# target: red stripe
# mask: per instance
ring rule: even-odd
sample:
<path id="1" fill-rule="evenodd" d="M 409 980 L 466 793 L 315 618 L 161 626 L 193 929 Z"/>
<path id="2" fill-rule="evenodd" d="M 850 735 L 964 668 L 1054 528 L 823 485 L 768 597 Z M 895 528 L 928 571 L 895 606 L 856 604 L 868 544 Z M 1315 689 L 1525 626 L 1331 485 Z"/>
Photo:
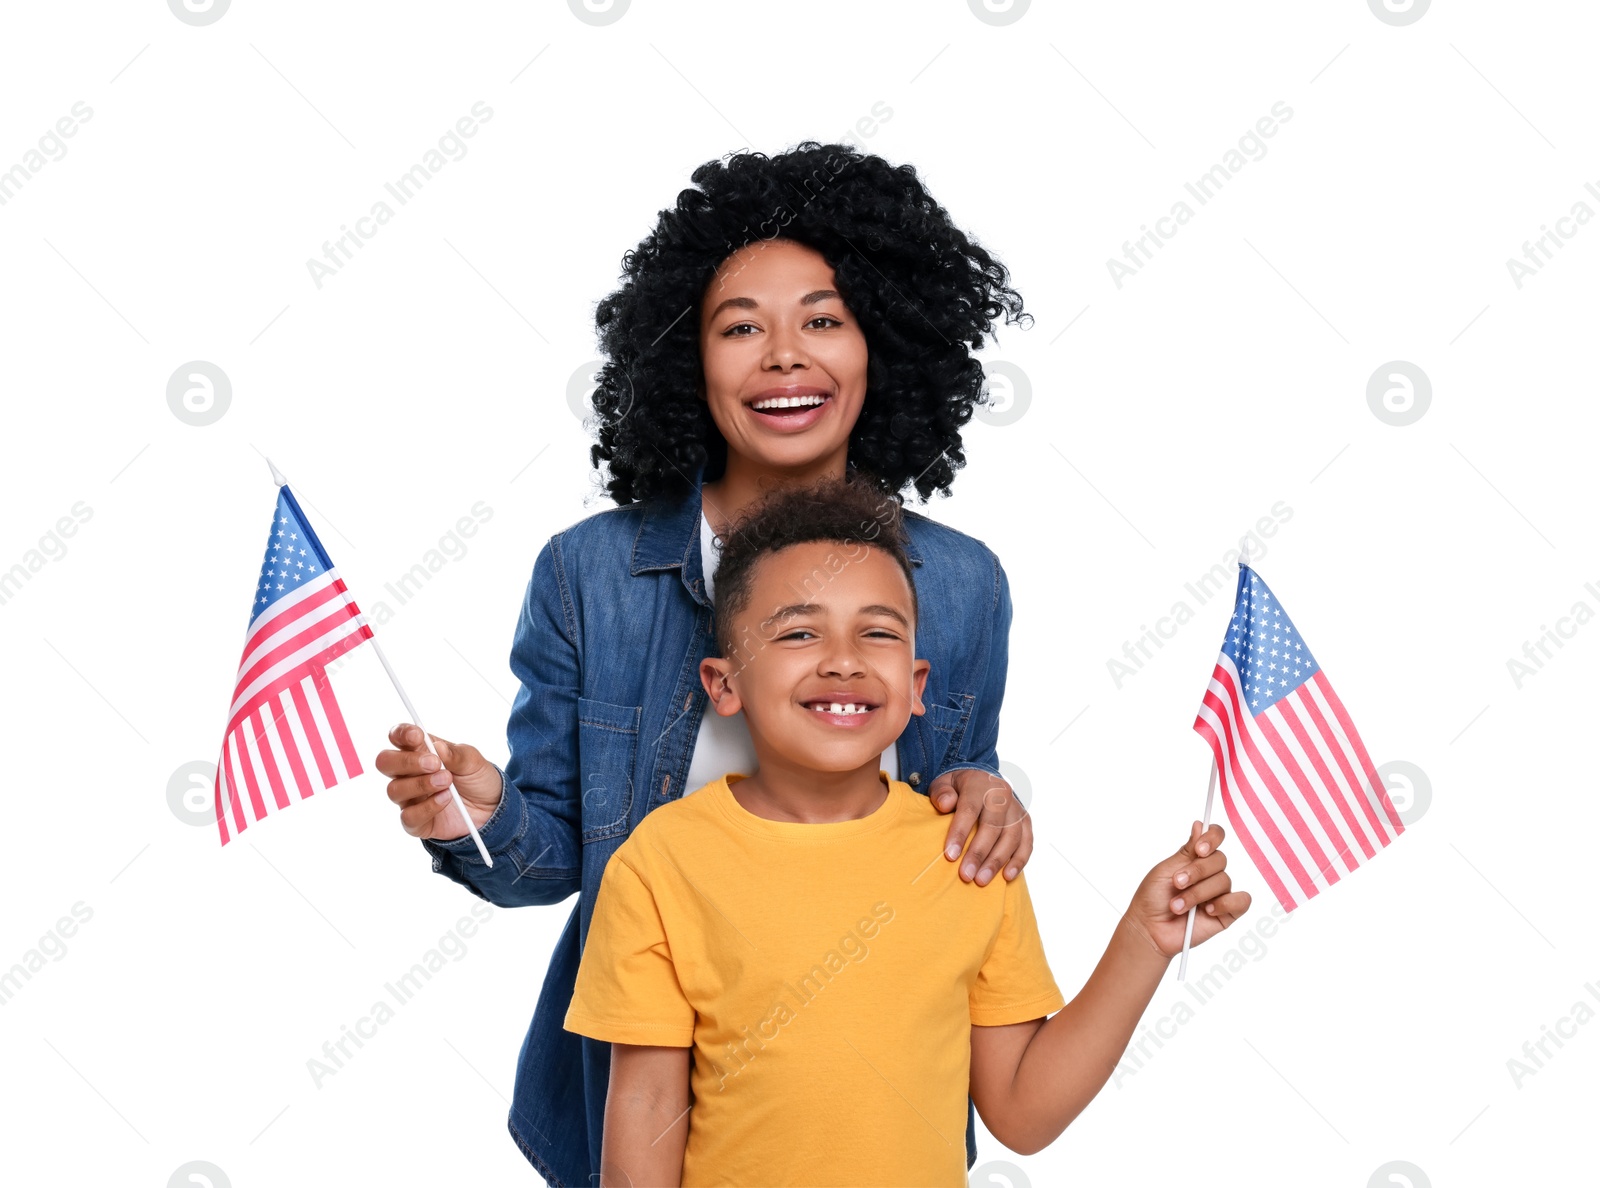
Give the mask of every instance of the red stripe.
<path id="1" fill-rule="evenodd" d="M 1197 717 L 1193 729 L 1210 743 L 1218 770 L 1223 794 L 1224 809 L 1242 845 L 1275 896 L 1287 912 L 1294 909 L 1296 902 L 1278 876 L 1274 867 L 1244 823 L 1244 819 L 1232 797 L 1229 776 L 1229 767 L 1224 755 L 1221 741 L 1210 724 L 1202 717 Z"/>
<path id="2" fill-rule="evenodd" d="M 267 616 L 258 621 L 248 632 L 239 663 L 241 670 L 254 647 L 261 640 L 267 638 L 317 607 L 344 593 L 346 589 L 342 579 L 336 579 L 316 594 L 308 596 L 291 606 L 276 611 L 269 609 Z"/>
<path id="3" fill-rule="evenodd" d="M 253 812 L 254 820 L 260 821 L 268 814 L 261 796 L 253 764 L 243 742 L 243 725 L 235 734 L 235 752 L 244 776 L 247 790 Z"/>
<path id="4" fill-rule="evenodd" d="M 266 771 L 275 802 L 280 810 L 288 807 L 289 801 L 275 757 L 265 736 L 265 730 L 259 710 L 251 714 L 250 721 L 262 763 Z"/>
<path id="5" fill-rule="evenodd" d="M 1257 749 L 1246 724 L 1245 713 L 1240 704 L 1240 694 L 1229 673 L 1219 663 L 1216 667 L 1217 678 L 1227 693 L 1233 708 L 1234 720 L 1246 754 L 1321 873 L 1326 876 L 1330 884 L 1338 882 L 1340 877 L 1307 826 L 1303 818 Z"/>
<path id="6" fill-rule="evenodd" d="M 233 763 L 225 763 L 226 784 L 235 825 L 235 834 L 243 831 L 247 824 L 234 776 Z M 231 754 L 236 755 L 236 748 L 231 740 L 225 740 L 224 749 L 224 758 Z"/>
<path id="7" fill-rule="evenodd" d="M 330 611 L 323 617 L 263 654 L 245 671 L 240 673 L 236 681 L 236 695 L 277 664 L 304 648 L 339 629 L 346 622 L 356 617 L 359 613 L 354 606 L 344 603 Z"/>
<path id="8" fill-rule="evenodd" d="M 1277 708 L 1316 770 L 1320 781 L 1333 799 L 1346 823 L 1351 835 L 1354 836 L 1366 859 L 1374 857 L 1375 851 L 1348 802 L 1343 790 L 1324 762 L 1313 740 L 1295 712 L 1292 702 L 1304 703 L 1307 695 L 1303 684 L 1291 696 L 1278 701 Z"/>
<path id="9" fill-rule="evenodd" d="M 1315 701 L 1308 696 L 1304 696 L 1302 702 L 1350 785 L 1359 792 L 1364 787 L 1350 765 L 1349 758 L 1342 743 L 1338 740 Z M 1374 835 L 1380 846 L 1389 844 L 1378 818 L 1371 805 L 1368 797 L 1360 795 L 1357 800 L 1371 826 Z"/>
<path id="10" fill-rule="evenodd" d="M 296 683 L 289 688 L 303 726 L 324 788 L 332 787 L 337 781 L 321 738 L 320 726 L 312 715 L 308 700 L 305 696 L 302 683 Z"/>
<path id="11" fill-rule="evenodd" d="M 1208 689 L 1203 700 L 1221 722 L 1228 745 L 1232 770 L 1240 791 L 1251 811 L 1307 898 L 1316 894 L 1316 885 L 1310 880 L 1298 858 L 1257 796 L 1239 761 L 1239 746 L 1234 736 L 1240 731 L 1239 725 L 1214 691 Z M 1219 666 L 1215 679 L 1221 680 L 1222 672 Z"/>
<path id="12" fill-rule="evenodd" d="M 1284 766 L 1324 831 L 1324 835 L 1334 843 L 1349 872 L 1354 872 L 1359 864 L 1351 852 L 1344 834 L 1333 821 L 1321 796 L 1307 779 L 1304 771 L 1265 712 L 1255 717 L 1256 724 Z"/>
<path id="13" fill-rule="evenodd" d="M 320 667 L 372 637 L 371 627 L 363 625 L 359 630 L 341 637 L 327 648 L 313 655 L 261 688 L 236 710 L 228 726 L 230 732 L 238 728 L 252 711 L 286 689 L 318 671 Z"/>
<path id="14" fill-rule="evenodd" d="M 220 836 L 220 844 L 225 846 L 230 839 L 223 807 L 222 791 L 224 779 L 224 768 L 226 757 L 225 753 L 219 757 L 214 784 L 214 803 L 216 823 L 218 827 Z"/>
<path id="15" fill-rule="evenodd" d="M 1387 793 L 1386 788 L 1376 771 L 1360 737 L 1346 711 L 1323 672 L 1320 668 L 1313 678 L 1334 712 L 1360 762 L 1397 834 L 1404 831 L 1404 826 Z"/>
<path id="16" fill-rule="evenodd" d="M 348 774 L 352 777 L 362 774 L 362 767 L 335 697 L 323 670 L 318 669 L 314 676 L 314 683 Z"/>
<path id="17" fill-rule="evenodd" d="M 301 758 L 296 740 L 288 726 L 287 714 L 280 699 L 274 699 L 271 705 L 275 726 L 302 800 L 310 796 L 312 791 L 305 767 Z"/>

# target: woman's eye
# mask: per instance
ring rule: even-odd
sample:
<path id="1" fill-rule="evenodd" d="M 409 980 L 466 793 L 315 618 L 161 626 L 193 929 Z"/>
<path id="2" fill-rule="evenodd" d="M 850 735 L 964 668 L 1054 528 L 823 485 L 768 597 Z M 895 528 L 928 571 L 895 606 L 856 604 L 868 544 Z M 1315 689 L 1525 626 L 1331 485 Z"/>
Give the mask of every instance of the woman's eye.
<path id="1" fill-rule="evenodd" d="M 823 322 L 837 326 L 844 324 L 839 320 L 827 315 L 819 315 L 810 321 L 807 325 L 813 325 L 818 322 Z"/>
<path id="2" fill-rule="evenodd" d="M 734 333 L 737 331 L 747 329 L 754 331 L 756 329 L 752 324 L 746 323 L 740 323 L 727 329 L 723 332 L 723 336 L 748 336 Z"/>

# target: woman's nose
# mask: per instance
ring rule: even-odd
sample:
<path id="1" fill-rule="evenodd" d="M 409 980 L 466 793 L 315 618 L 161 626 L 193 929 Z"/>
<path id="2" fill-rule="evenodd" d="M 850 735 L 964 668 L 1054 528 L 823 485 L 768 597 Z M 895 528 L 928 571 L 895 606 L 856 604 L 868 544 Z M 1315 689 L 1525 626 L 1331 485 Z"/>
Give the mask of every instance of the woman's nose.
<path id="1" fill-rule="evenodd" d="M 796 331 L 775 326 L 769 333 L 768 346 L 764 365 L 770 368 L 774 366 L 786 369 L 792 366 L 808 366 L 810 362 L 803 342 Z"/>

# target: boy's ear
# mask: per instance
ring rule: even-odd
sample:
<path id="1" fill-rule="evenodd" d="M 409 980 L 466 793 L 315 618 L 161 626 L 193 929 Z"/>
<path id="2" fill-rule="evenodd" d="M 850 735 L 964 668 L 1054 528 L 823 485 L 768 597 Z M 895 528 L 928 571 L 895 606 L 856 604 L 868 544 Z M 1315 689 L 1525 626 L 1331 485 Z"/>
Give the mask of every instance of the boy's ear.
<path id="1" fill-rule="evenodd" d="M 925 659 L 914 660 L 912 687 L 912 714 L 921 715 L 925 713 L 925 708 L 922 697 L 928 675 L 931 668 L 931 663 Z"/>
<path id="2" fill-rule="evenodd" d="M 701 661 L 699 673 L 703 686 L 715 710 L 720 716 L 727 717 L 739 713 L 743 705 L 731 681 L 733 667 L 732 662 L 724 658 L 709 657 Z"/>

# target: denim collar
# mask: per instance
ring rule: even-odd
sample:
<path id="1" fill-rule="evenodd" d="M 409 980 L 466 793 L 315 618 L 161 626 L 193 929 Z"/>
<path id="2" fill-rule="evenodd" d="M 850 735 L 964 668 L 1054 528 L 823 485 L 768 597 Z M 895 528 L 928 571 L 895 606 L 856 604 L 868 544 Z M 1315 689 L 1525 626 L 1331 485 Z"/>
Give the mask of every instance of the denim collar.
<path id="1" fill-rule="evenodd" d="M 645 573 L 682 567 L 685 587 L 700 600 L 699 590 L 702 577 L 699 542 L 703 465 L 693 472 L 690 490 L 682 496 L 647 500 L 632 552 L 630 573 L 635 576 Z M 920 566 L 924 560 L 908 532 L 907 555 L 913 566 Z"/>

